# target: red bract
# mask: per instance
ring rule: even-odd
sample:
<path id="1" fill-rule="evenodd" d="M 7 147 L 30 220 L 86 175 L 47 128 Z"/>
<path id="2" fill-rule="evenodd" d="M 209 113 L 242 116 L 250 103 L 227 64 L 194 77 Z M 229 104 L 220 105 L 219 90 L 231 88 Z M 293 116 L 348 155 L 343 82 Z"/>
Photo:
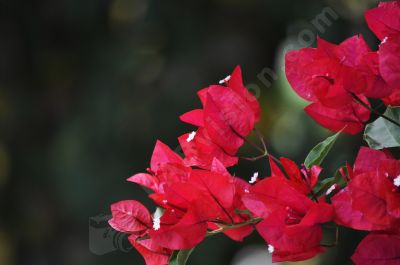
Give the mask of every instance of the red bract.
<path id="1" fill-rule="evenodd" d="M 111 205 L 112 218 L 109 222 L 110 226 L 116 230 L 122 232 L 135 234 L 139 235 L 142 234 L 152 226 L 151 218 L 150 214 L 146 208 L 140 203 L 136 201 L 132 200 L 127 200 L 125 201 L 121 201 L 117 203 Z"/>
<path id="2" fill-rule="evenodd" d="M 357 157 L 354 167 L 353 178 L 348 182 L 348 187 L 332 197 L 332 202 L 336 212 L 336 222 L 343 225 L 356 229 L 372 231 L 385 231 L 398 232 L 400 221 L 400 193 L 397 178 L 400 174 L 400 161 L 393 158 L 386 152 L 378 151 L 367 148 L 362 148 Z"/>
<path id="3" fill-rule="evenodd" d="M 399 83 L 400 81 L 400 34 L 400 3 L 397 1 L 380 3 L 378 7 L 367 11 L 365 15 L 366 20 L 370 28 L 382 42 L 379 48 L 378 55 L 379 53 L 379 72 L 385 82 L 390 86 L 393 91 L 389 97 L 382 98 L 386 105 L 400 105 L 399 91 L 400 87 Z"/>
<path id="4" fill-rule="evenodd" d="M 160 220 L 160 228 L 148 231 L 150 236 L 154 242 L 163 247 L 170 249 L 185 249 L 192 248 L 205 238 L 207 228 L 214 229 L 218 228 L 218 224 L 228 224 L 239 223 L 248 220 L 248 216 L 242 216 L 234 211 L 237 209 L 244 209 L 241 199 L 246 185 L 230 175 L 219 161 L 214 160 L 212 164 L 212 171 L 204 170 L 192 170 L 190 176 L 187 181 L 178 182 L 171 185 L 167 186 L 164 193 L 158 193 L 150 195 L 153 200 L 162 207 L 166 209 L 166 211 Z M 246 236 L 250 234 L 252 230 L 250 226 L 245 226 L 238 229 L 233 229 L 225 234 L 235 240 L 241 240 Z"/>
<path id="5" fill-rule="evenodd" d="M 366 21 L 369 27 L 381 41 L 386 37 L 394 33 L 400 33 L 400 1 L 393 1 L 391 2 L 384 2 L 380 3 L 378 7 L 368 10 L 365 14 Z"/>
<path id="6" fill-rule="evenodd" d="M 351 134 L 356 134 L 360 132 L 364 129 L 366 123 L 369 119 L 370 115 L 370 111 L 365 108 L 354 102 L 352 102 L 342 108 L 328 108 L 319 103 L 315 103 L 311 104 L 304 109 L 306 113 L 322 126 L 328 129 L 336 132 L 341 131 Z M 369 103 L 365 102 L 364 98 L 364 102 L 369 105 Z"/>
<path id="7" fill-rule="evenodd" d="M 179 137 L 178 140 L 183 151 L 185 155 L 185 164 L 189 166 L 197 166 L 201 168 L 208 169 L 210 168 L 214 158 L 218 159 L 223 165 L 227 167 L 235 165 L 238 161 L 237 157 L 228 155 L 226 152 L 212 141 L 204 128 L 199 128 L 195 134 L 194 138 L 190 141 L 190 134 L 185 134 Z"/>
<path id="8" fill-rule="evenodd" d="M 400 265 L 400 235 L 393 235 L 377 233 L 371 233 L 361 241 L 352 257 L 353 262 L 357 265 Z"/>
<path id="9" fill-rule="evenodd" d="M 211 171 L 226 175 L 230 177 L 233 181 L 235 189 L 232 205 L 226 209 L 232 219 L 234 223 L 240 223 L 250 220 L 249 215 L 245 214 L 240 214 L 240 211 L 244 211 L 247 210 L 242 201 L 242 197 L 248 193 L 250 189 L 251 185 L 245 181 L 239 178 L 230 176 L 229 172 L 226 169 L 221 162 L 216 159 L 215 158 L 212 164 Z M 252 224 L 243 226 L 225 231 L 224 234 L 231 238 L 232 240 L 241 241 L 246 237 L 252 233 L 253 229 Z M 209 222 L 209 228 L 212 230 L 220 228 L 217 224 Z"/>
<path id="10" fill-rule="evenodd" d="M 230 77 L 221 81 L 221 85 L 213 85 L 199 91 L 198 94 L 203 106 L 201 110 L 197 109 L 184 114 L 179 118 L 183 121 L 201 128 L 202 139 L 211 142 L 210 144 L 203 144 L 200 146 L 208 148 L 216 146 L 220 148 L 219 153 L 222 151 L 225 156 L 234 157 L 236 153 L 244 141 L 243 139 L 253 130 L 255 123 L 259 121 L 260 117 L 260 110 L 259 105 L 255 97 L 244 87 L 242 79 L 240 66 L 237 66 Z M 210 165 L 210 159 L 204 162 L 201 155 L 194 156 L 198 166 L 205 165 Z M 223 159 L 219 154 L 220 161 L 226 166 L 232 166 L 233 159 Z M 197 148 L 197 145 L 192 145 L 190 149 Z M 187 146 L 183 141 L 179 141 L 182 143 Z M 197 153 L 202 153 L 202 150 Z"/>
<path id="11" fill-rule="evenodd" d="M 400 100 L 395 100 L 398 96 L 400 88 L 400 31 L 398 34 L 394 34 L 390 35 L 384 39 L 379 48 L 379 58 L 380 72 L 383 78 L 389 85 L 393 87 L 394 93 L 388 99 L 384 100 L 386 103 L 390 103 L 392 105 L 400 105 Z M 400 18 L 400 11 L 398 15 Z"/>
<path id="12" fill-rule="evenodd" d="M 322 170 L 322 168 L 318 166 L 313 166 L 309 169 L 304 167 L 300 170 L 296 163 L 289 159 L 285 158 L 280 158 L 280 162 L 285 172 L 284 174 L 270 157 L 269 161 L 271 169 L 271 175 L 280 177 L 284 179 L 288 178 L 288 181 L 291 186 L 298 191 L 306 195 L 308 195 L 316 184 L 318 180 L 319 175 Z"/>
<path id="13" fill-rule="evenodd" d="M 128 239 L 132 245 L 143 257 L 145 259 L 146 265 L 167 265 L 170 257 L 172 253 L 172 250 L 166 249 L 159 246 L 152 241 L 152 239 L 144 239 L 136 240 L 139 238 L 135 235 L 131 235 Z"/>
<path id="14" fill-rule="evenodd" d="M 163 192 L 166 186 L 172 183 L 179 182 L 183 180 L 188 178 L 191 168 L 186 166 L 182 158 L 170 149 L 170 148 L 160 141 L 157 141 L 156 145 L 153 152 L 150 165 L 149 173 L 140 173 L 128 178 L 128 181 L 136 183 L 142 186 L 150 189 L 155 192 Z"/>
<path id="15" fill-rule="evenodd" d="M 287 53 L 285 59 L 286 75 L 289 82 L 298 95 L 309 101 L 314 102 L 306 108 L 306 112 L 320 124 L 325 127 L 331 130 L 336 131 L 342 130 L 352 134 L 356 134 L 362 130 L 365 122 L 369 119 L 370 112 L 366 109 L 354 102 L 352 94 L 356 95 L 368 104 L 367 100 L 363 95 L 374 97 L 380 97 L 387 96 L 391 93 L 391 89 L 386 86 L 379 74 L 377 68 L 377 56 L 372 52 L 361 36 L 354 36 L 341 43 L 340 45 L 335 45 L 318 38 L 318 48 L 305 48 Z"/>
<path id="16" fill-rule="evenodd" d="M 270 245 L 273 250 L 272 257 L 273 262 L 286 261 L 298 261 L 310 258 L 323 251 L 323 249 L 320 245 L 322 234 L 321 224 L 328 222 L 333 219 L 333 210 L 331 206 L 323 202 L 313 202 L 306 196 L 292 187 L 286 180 L 280 177 L 274 176 L 262 180 L 252 187 L 249 194 L 243 197 L 243 201 L 246 207 L 254 214 L 265 219 L 255 227 L 260 234 Z"/>

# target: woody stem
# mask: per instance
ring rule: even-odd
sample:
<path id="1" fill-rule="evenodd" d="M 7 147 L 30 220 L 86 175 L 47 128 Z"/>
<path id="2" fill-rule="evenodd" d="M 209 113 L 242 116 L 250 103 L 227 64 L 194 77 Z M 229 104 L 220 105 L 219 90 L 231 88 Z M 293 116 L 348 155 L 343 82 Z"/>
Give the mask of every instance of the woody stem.
<path id="1" fill-rule="evenodd" d="M 351 94 L 351 95 L 354 101 L 365 108 L 369 110 L 375 114 L 379 116 L 400 127 L 400 124 L 396 121 L 382 113 L 372 108 L 367 104 L 361 100 L 358 96 L 352 93 Z"/>

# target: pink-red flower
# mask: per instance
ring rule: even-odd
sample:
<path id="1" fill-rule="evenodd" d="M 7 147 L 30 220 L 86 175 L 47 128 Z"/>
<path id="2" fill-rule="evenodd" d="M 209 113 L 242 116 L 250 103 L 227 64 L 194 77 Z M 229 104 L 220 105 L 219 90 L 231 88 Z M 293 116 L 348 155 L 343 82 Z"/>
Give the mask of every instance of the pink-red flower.
<path id="1" fill-rule="evenodd" d="M 364 128 L 364 124 L 369 118 L 369 110 L 358 104 L 353 100 L 355 95 L 367 104 L 369 104 L 364 95 L 376 97 L 381 97 L 389 95 L 391 91 L 387 88 L 374 68 L 371 64 L 377 60 L 361 36 L 355 36 L 350 38 L 338 45 L 335 45 L 318 38 L 318 44 L 317 48 L 305 48 L 287 53 L 285 59 L 286 75 L 289 82 L 297 94 L 303 98 L 313 103 L 304 109 L 310 116 L 323 126 L 331 130 L 336 131 L 342 130 L 349 133 L 354 134 L 359 132 Z"/>
<path id="2" fill-rule="evenodd" d="M 339 224 L 355 229 L 371 231 L 384 231 L 398 233 L 400 230 L 400 192 L 398 180 L 400 181 L 400 161 L 395 159 L 387 152 L 379 151 L 366 148 L 361 148 L 354 165 L 354 169 L 350 180 L 347 187 L 332 197 L 332 203 L 335 209 L 336 214 L 335 221 Z"/>
<path id="3" fill-rule="evenodd" d="M 176 182 L 180 182 L 188 178 L 189 173 L 190 175 L 191 168 L 186 165 L 181 157 L 170 149 L 169 147 L 160 141 L 157 141 L 152 156 L 150 164 L 149 173 L 142 173 L 136 174 L 128 179 L 128 181 L 136 183 L 142 186 L 150 189 L 154 192 L 163 192 L 166 186 Z"/>
<path id="4" fill-rule="evenodd" d="M 192 165 L 204 168 L 210 168 L 213 157 L 217 157 L 225 166 L 230 166 L 236 163 L 235 156 L 239 148 L 243 145 L 245 137 L 249 135 L 260 118 L 260 107 L 255 97 L 247 90 L 243 84 L 240 66 L 237 66 L 230 76 L 220 82 L 220 85 L 212 85 L 199 91 L 198 95 L 202 104 L 203 108 L 194 110 L 184 114 L 180 117 L 182 121 L 200 127 L 193 139 L 183 136 L 185 139 L 180 138 L 180 142 L 185 153 L 187 161 Z M 212 150 L 207 158 L 206 151 Z M 196 143 L 189 143 L 194 139 Z"/>
<path id="5" fill-rule="evenodd" d="M 333 217 L 333 210 L 332 206 L 324 202 L 314 202 L 301 192 L 296 189 L 287 181 L 283 178 L 278 176 L 273 176 L 262 180 L 252 187 L 249 194 L 243 197 L 243 201 L 246 207 L 255 215 L 265 219 L 256 226 L 257 230 L 270 246 L 273 262 L 288 261 L 298 261 L 308 259 L 325 250 L 319 245 L 322 238 L 322 231 L 321 224 L 331 221 Z"/>

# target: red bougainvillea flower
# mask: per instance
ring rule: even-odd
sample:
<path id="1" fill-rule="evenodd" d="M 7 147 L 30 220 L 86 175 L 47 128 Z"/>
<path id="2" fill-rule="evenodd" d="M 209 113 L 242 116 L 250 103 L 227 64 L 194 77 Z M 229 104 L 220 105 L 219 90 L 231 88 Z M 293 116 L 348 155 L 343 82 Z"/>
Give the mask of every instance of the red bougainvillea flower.
<path id="1" fill-rule="evenodd" d="M 392 94 L 382 100 L 388 105 L 400 105 L 400 1 L 394 1 L 392 2 L 386 2 L 380 3 L 378 7 L 369 10 L 364 14 L 369 27 L 382 42 L 379 47 L 379 68 L 380 74 L 385 82 L 392 88 Z"/>
<path id="2" fill-rule="evenodd" d="M 392 92 L 379 75 L 377 68 L 377 56 L 372 52 L 361 36 L 355 36 L 350 38 L 338 45 L 335 45 L 318 38 L 318 48 L 305 48 L 287 53 L 285 59 L 286 75 L 289 82 L 297 94 L 303 98 L 314 103 L 305 109 L 308 114 L 323 126 L 331 130 L 336 131 L 343 129 L 344 132 L 355 134 L 362 130 L 365 122 L 369 119 L 370 112 L 368 110 L 354 102 L 352 94 L 356 95 L 368 105 L 368 102 L 364 95 L 372 97 L 382 97 L 387 96 Z"/>
<path id="3" fill-rule="evenodd" d="M 112 218 L 109 222 L 110 226 L 117 231 L 131 234 L 128 239 L 131 243 L 145 259 L 147 265 L 167 265 L 169 257 L 172 253 L 172 250 L 161 247 L 153 242 L 152 239 L 136 240 L 147 234 L 149 230 L 153 228 L 152 218 L 148 210 L 139 202 L 132 200 L 126 200 L 111 205 Z"/>
<path id="4" fill-rule="evenodd" d="M 347 187 L 332 197 L 332 203 L 335 209 L 336 214 L 335 221 L 339 224 L 355 229 L 371 231 L 377 231 L 400 232 L 400 161 L 393 158 L 388 152 L 378 151 L 363 147 L 360 151 L 357 157 L 352 175 Z"/>
<path id="5" fill-rule="evenodd" d="M 371 233 L 361 241 L 352 257 L 353 262 L 357 265 L 400 265 L 400 235 L 390 234 L 375 233 Z"/>
<path id="6" fill-rule="evenodd" d="M 324 202 L 315 202 L 311 200 L 301 192 L 297 190 L 287 181 L 281 177 L 273 176 L 259 182 L 250 189 L 250 193 L 242 198 L 246 207 L 255 215 L 265 219 L 255 227 L 269 245 L 269 249 L 272 254 L 272 258 L 273 262 L 288 261 L 298 261 L 308 259 L 325 250 L 320 245 L 322 234 L 321 224 L 331 221 L 333 217 L 333 208 L 328 204 Z"/>
<path id="7" fill-rule="evenodd" d="M 186 166 L 183 160 L 179 155 L 174 152 L 166 145 L 160 141 L 157 141 L 153 153 L 150 164 L 149 173 L 142 173 L 136 174 L 128 179 L 128 181 L 136 183 L 142 186 L 150 189 L 154 192 L 164 192 L 165 186 L 172 183 L 179 182 L 187 178 L 190 173 L 191 169 L 190 167 Z"/>
<path id="8" fill-rule="evenodd" d="M 185 159 L 184 160 L 187 166 L 195 166 L 206 169 L 210 168 L 214 159 L 215 158 L 219 160 L 224 166 L 229 167 L 235 165 L 238 161 L 238 157 L 228 155 L 226 152 L 212 141 L 204 128 L 199 128 L 196 132 L 188 133 L 183 135 L 178 138 L 180 145 L 185 155 Z"/>
<path id="9" fill-rule="evenodd" d="M 194 110 L 184 114 L 180 117 L 182 121 L 202 128 L 202 138 L 208 140 L 219 147 L 228 156 L 234 157 L 237 151 L 244 142 L 244 138 L 253 130 L 255 123 L 259 121 L 260 117 L 260 107 L 255 97 L 244 87 L 240 68 L 238 65 L 231 75 L 220 81 L 221 85 L 212 85 L 198 92 L 199 97 L 203 106 L 203 109 Z M 225 166 L 230 166 L 231 158 L 226 165 L 226 159 L 220 159 Z M 209 162 L 200 162 L 199 164 L 211 165 Z M 198 161 L 203 156 L 198 156 L 194 159 Z"/>
<path id="10" fill-rule="evenodd" d="M 149 195 L 158 205 L 166 210 L 156 223 L 159 225 L 149 231 L 150 238 L 160 246 L 169 249 L 187 249 L 193 247 L 203 240 L 206 234 L 207 228 L 214 229 L 221 224 L 227 224 L 240 223 L 248 220 L 249 216 L 242 216 L 234 211 L 237 209 L 245 209 L 240 199 L 248 187 L 236 178 L 230 175 L 219 161 L 215 159 L 212 164 L 212 170 L 192 170 L 188 179 L 180 182 L 176 182 L 166 187 L 163 193 L 156 193 Z M 235 240 L 241 240 L 246 236 L 250 234 L 252 230 L 250 226 L 245 226 L 238 229 L 233 229 L 225 234 Z"/>
<path id="11" fill-rule="evenodd" d="M 274 176 L 280 177 L 288 181 L 291 186 L 298 191 L 306 195 L 310 194 L 310 193 L 313 188 L 317 183 L 319 174 L 323 169 L 319 166 L 312 166 L 311 169 L 306 168 L 303 166 L 300 170 L 295 162 L 287 158 L 280 158 L 280 162 L 285 172 L 284 174 L 277 165 L 273 160 L 274 159 L 269 158 L 269 161 L 271 169 L 271 175 Z"/>

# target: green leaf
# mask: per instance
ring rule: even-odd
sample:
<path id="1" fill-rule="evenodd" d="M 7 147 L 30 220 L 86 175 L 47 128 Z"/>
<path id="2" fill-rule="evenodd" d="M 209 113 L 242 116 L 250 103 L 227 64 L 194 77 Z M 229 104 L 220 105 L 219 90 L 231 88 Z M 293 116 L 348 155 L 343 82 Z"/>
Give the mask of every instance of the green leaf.
<path id="1" fill-rule="evenodd" d="M 314 165 L 320 165 L 323 161 L 326 156 L 329 152 L 333 145 L 337 139 L 341 132 L 341 131 L 334 135 L 327 138 L 322 142 L 321 142 L 314 147 L 309 153 L 306 158 L 304 164 L 307 168 L 309 168 Z"/>
<path id="2" fill-rule="evenodd" d="M 316 197 L 318 198 L 324 195 L 329 188 L 333 185 L 336 184 L 342 189 L 345 185 L 346 187 L 346 182 L 342 175 L 341 176 L 340 169 L 344 170 L 343 171 L 346 176 L 348 174 L 347 169 L 345 166 L 337 170 L 334 176 L 329 178 L 326 178 L 319 182 L 313 190 Z"/>
<path id="3" fill-rule="evenodd" d="M 317 198 L 321 196 L 334 184 L 335 184 L 335 177 L 332 177 L 324 179 L 317 184 L 315 188 L 314 186 L 314 193 Z"/>
<path id="4" fill-rule="evenodd" d="M 169 260 L 169 265 L 185 265 L 194 249 L 194 248 L 191 249 L 174 251 Z"/>
<path id="5" fill-rule="evenodd" d="M 366 126 L 364 133 L 364 139 L 372 149 L 380 149 L 400 146 L 400 127 L 397 125 L 381 117 Z M 388 107 L 385 112 L 384 115 L 400 123 L 400 108 L 394 108 Z"/>

